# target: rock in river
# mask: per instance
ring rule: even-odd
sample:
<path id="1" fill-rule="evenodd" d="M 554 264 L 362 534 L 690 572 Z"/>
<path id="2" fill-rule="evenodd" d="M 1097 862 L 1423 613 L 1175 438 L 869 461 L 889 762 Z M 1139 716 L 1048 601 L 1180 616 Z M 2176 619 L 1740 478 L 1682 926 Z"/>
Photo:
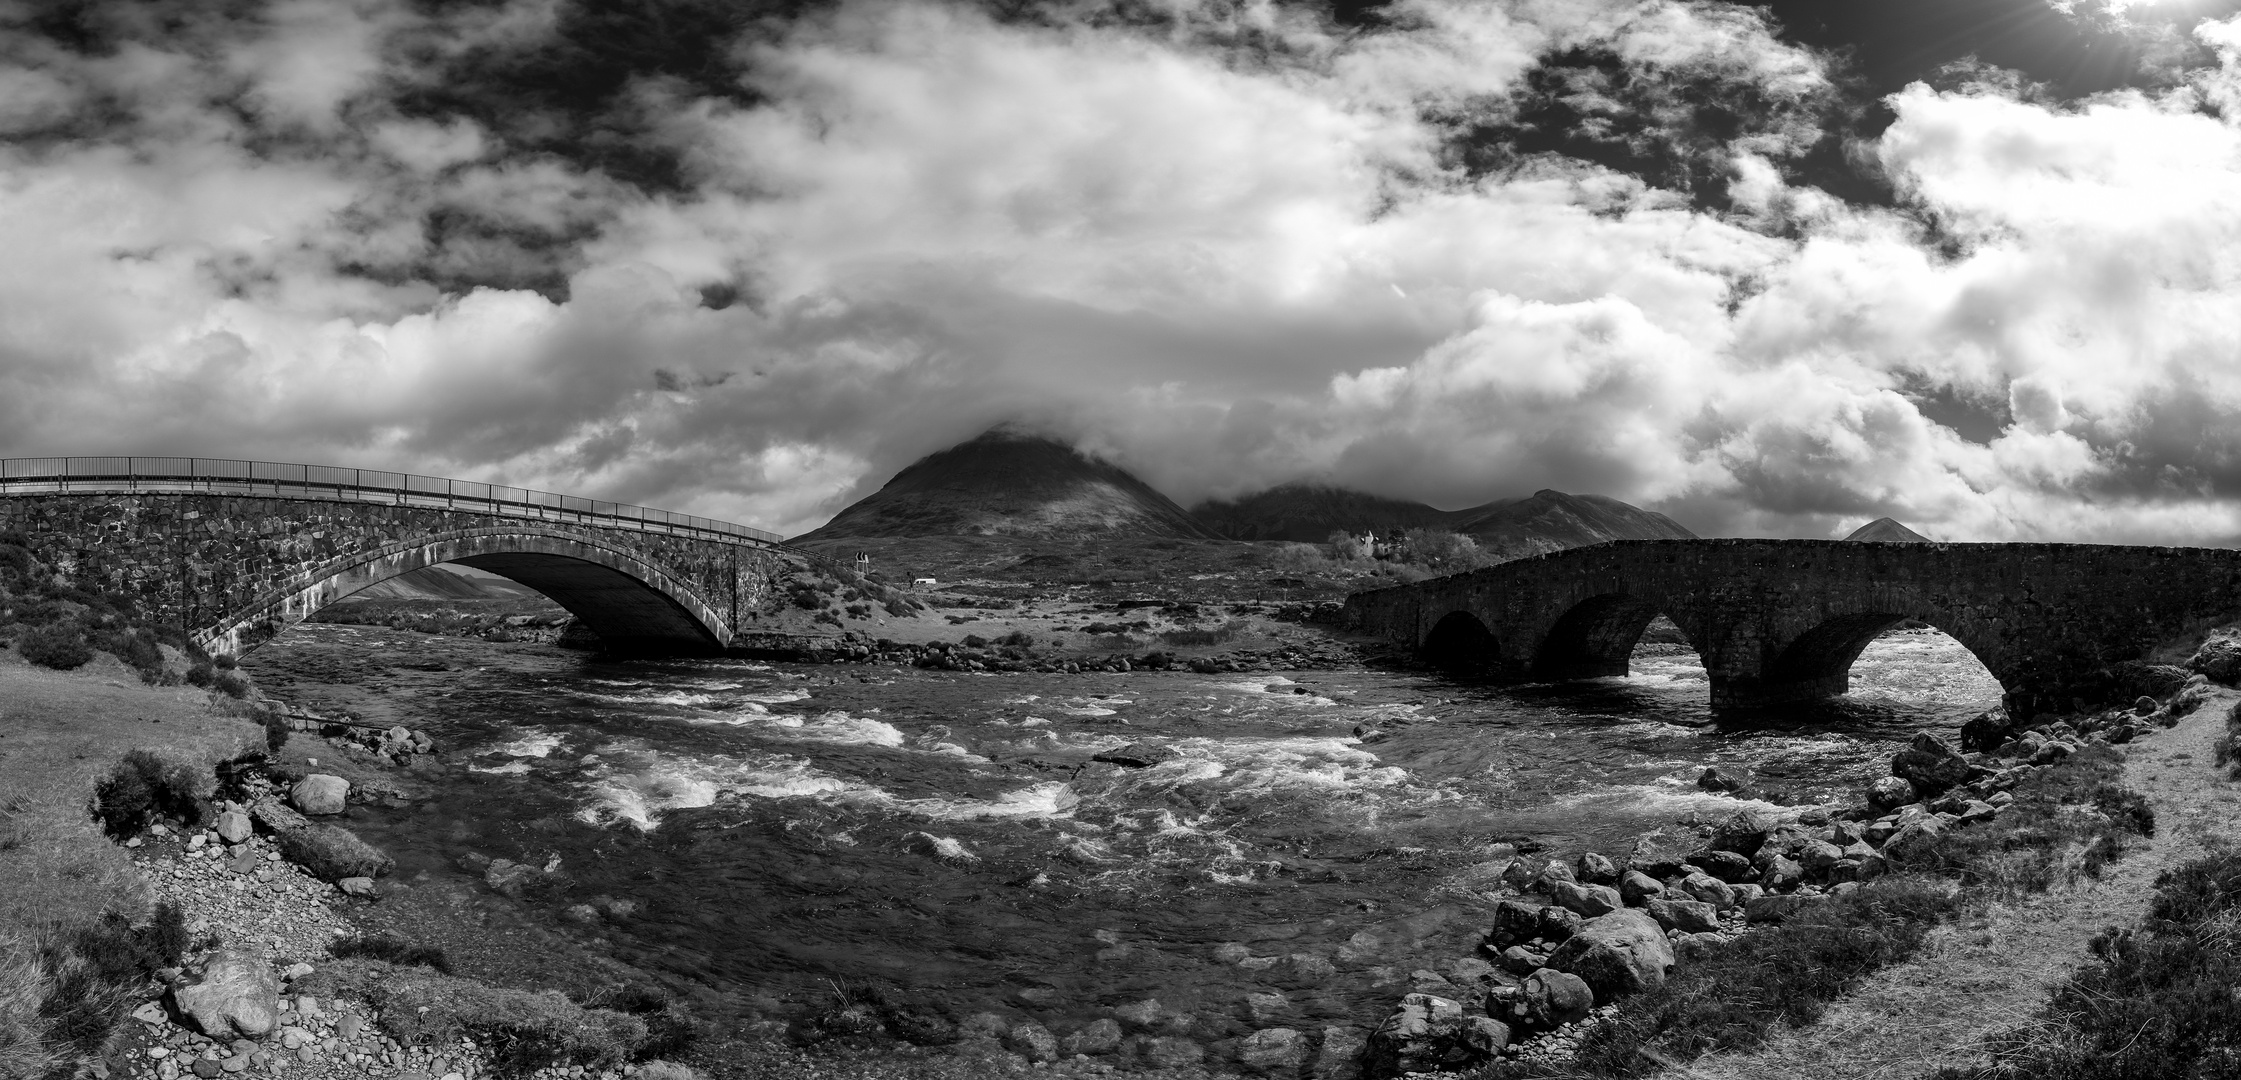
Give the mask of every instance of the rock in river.
<path id="1" fill-rule="evenodd" d="M 334 775 L 314 773 L 306 776 L 290 789 L 290 801 L 296 809 L 307 815 L 329 815 L 343 812 L 350 785 L 348 781 Z"/>
<path id="2" fill-rule="evenodd" d="M 1180 753 L 1169 747 L 1153 743 L 1137 742 L 1094 755 L 1092 761 L 1111 763 L 1131 768 L 1142 768 L 1154 766 L 1179 757 Z"/>

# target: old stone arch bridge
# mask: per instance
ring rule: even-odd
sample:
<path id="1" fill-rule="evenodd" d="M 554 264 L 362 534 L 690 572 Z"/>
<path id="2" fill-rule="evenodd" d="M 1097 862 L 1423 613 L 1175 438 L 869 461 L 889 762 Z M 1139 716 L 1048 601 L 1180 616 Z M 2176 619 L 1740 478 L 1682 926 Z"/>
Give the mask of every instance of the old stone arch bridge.
<path id="1" fill-rule="evenodd" d="M 704 518 L 518 488 L 370 470 L 212 459 L 135 457 L 0 459 L 0 534 L 22 533 L 71 580 L 136 599 L 143 617 L 179 632 L 215 654 L 239 654 L 348 593 L 412 570 L 447 562 L 489 570 L 535 589 L 570 610 L 612 650 L 690 654 L 719 652 L 747 627 L 785 563 L 813 557 L 784 547 L 775 534 Z"/>
<path id="2" fill-rule="evenodd" d="M 1353 594 L 1344 613 L 1351 626 L 1411 646 L 1442 667 L 1519 681 L 1554 681 L 1627 674 L 1630 651 L 1649 623 L 1661 613 L 1676 623 L 1704 660 L 1714 709 L 1752 708 L 1843 694 L 1851 664 L 1878 634 L 1909 618 L 1927 622 L 1965 645 L 2004 686 L 2009 712 L 2023 716 L 2105 702 L 2113 687 L 2112 668 L 2183 632 L 2241 613 L 2241 551 L 2065 544 L 1954 544 L 1716 539 L 1621 541 L 1559 552 L 1448 577 Z"/>

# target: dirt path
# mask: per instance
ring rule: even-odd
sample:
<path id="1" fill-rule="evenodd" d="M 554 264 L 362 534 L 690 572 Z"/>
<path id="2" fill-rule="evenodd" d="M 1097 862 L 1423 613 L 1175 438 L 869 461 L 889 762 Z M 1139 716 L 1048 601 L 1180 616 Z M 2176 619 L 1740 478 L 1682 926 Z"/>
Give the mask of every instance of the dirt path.
<path id="1" fill-rule="evenodd" d="M 1940 1067 L 1985 1063 L 1984 1037 L 2031 1022 L 2053 986 L 2087 960 L 2087 939 L 2107 926 L 2132 926 L 2144 915 L 2157 875 L 2202 853 L 2206 838 L 2241 836 L 2241 785 L 2225 780 L 2213 764 L 2212 745 L 2241 692 L 2212 687 L 2218 692 L 2179 725 L 2132 743 L 2125 771 L 2126 784 L 2148 796 L 2157 812 L 2158 834 L 2092 881 L 2013 904 L 1995 904 L 1985 912 L 1934 932 L 1923 954 L 1880 972 L 1809 1028 L 1781 1031 L 1755 1053 L 1706 1057 L 1679 1074 L 1724 1080 L 1915 1078 Z"/>

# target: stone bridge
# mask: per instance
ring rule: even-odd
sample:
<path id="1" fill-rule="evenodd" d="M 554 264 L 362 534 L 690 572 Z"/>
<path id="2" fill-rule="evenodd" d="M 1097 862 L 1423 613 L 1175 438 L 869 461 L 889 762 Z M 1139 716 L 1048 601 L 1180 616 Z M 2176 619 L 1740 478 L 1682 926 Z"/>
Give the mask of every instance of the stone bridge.
<path id="1" fill-rule="evenodd" d="M 2241 551 L 2063 544 L 1949 544 L 1790 540 L 1715 539 L 1622 541 L 1563 551 L 1444 578 L 1354 594 L 1345 603 L 1349 625 L 1409 645 L 1445 668 L 1511 680 L 1555 681 L 1627 674 L 1631 650 L 1651 621 L 1661 614 L 1675 622 L 1703 659 L 1714 709 L 1746 709 L 1843 694 L 1852 663 L 1877 635 L 1909 618 L 1927 622 L 1965 645 L 2003 685 L 2010 714 L 2021 716 L 2102 704 L 2115 689 L 2114 666 L 2141 658 L 2161 642 L 2241 612 Z"/>
<path id="2" fill-rule="evenodd" d="M 811 555 L 782 547 L 771 534 L 699 518 L 508 488 L 355 470 L 192 459 L 11 459 L 0 462 L 0 534 L 20 533 L 71 582 L 135 600 L 143 619 L 177 631 L 214 654 L 239 654 L 343 596 L 414 569 L 450 562 L 488 570 L 532 587 L 569 610 L 613 651 L 700 654 L 720 651 L 751 626 L 777 579 Z M 230 474 L 295 470 L 276 479 Z M 87 461 L 132 463 L 108 470 L 84 466 Z M 150 469 L 150 460 L 194 464 Z"/>

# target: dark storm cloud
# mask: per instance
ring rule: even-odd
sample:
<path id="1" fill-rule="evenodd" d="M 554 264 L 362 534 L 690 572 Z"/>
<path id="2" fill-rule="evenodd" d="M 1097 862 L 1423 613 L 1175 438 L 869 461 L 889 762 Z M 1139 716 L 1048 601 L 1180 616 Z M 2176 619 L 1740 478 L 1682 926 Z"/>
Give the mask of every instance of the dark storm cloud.
<path id="1" fill-rule="evenodd" d="M 804 529 L 921 454 L 1005 420 L 1024 420 L 1118 459 L 1184 501 L 1311 477 L 1457 506 L 1550 486 L 1656 503 L 1701 529 L 1820 534 L 1889 512 L 1943 536 L 2188 539 L 2241 533 L 2235 465 L 2241 226 L 2235 27 L 2172 8 L 2016 2 L 1745 6 L 1672 0 L 1420 0 L 1334 12 L 1255 2 L 997 4 L 570 0 L 122 3 L 0 5 L 0 244 L 38 256 L 0 269 L 0 331 L 0 453 L 173 452 L 332 460 L 501 479 Z"/>

